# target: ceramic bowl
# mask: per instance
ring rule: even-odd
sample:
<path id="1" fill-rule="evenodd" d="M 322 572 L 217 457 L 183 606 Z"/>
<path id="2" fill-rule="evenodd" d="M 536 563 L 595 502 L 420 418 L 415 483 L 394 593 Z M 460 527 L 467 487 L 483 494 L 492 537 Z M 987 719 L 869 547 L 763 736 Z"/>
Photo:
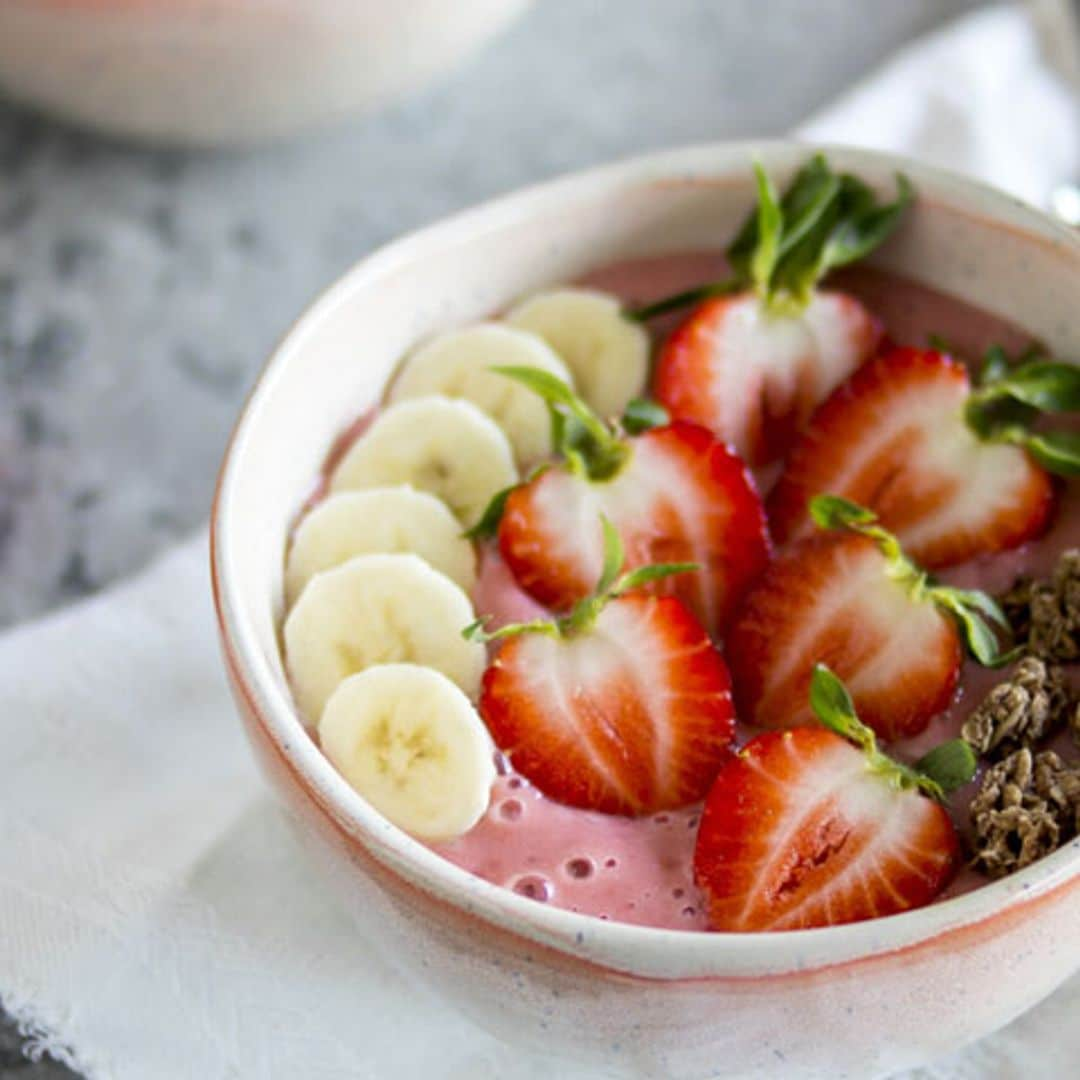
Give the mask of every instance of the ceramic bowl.
<path id="1" fill-rule="evenodd" d="M 621 925 L 554 909 L 480 880 L 443 860 L 384 820 L 338 776 L 306 733 L 292 704 L 278 648 L 285 535 L 335 435 L 375 402 L 401 353 L 423 336 L 483 316 L 533 288 L 567 280 L 612 260 L 721 246 L 754 199 L 749 163 L 756 155 L 780 182 L 808 157 L 808 147 L 791 142 L 718 145 L 661 153 L 558 180 L 499 200 L 395 242 L 356 265 L 308 310 L 276 349 L 244 409 L 224 462 L 213 518 L 213 578 L 228 676 L 258 759 L 326 877 L 369 935 L 373 926 L 397 959 L 485 1027 L 512 1042 L 633 1076 L 681 1077 L 878 1075 L 931 1060 L 997 1028 L 1033 1005 L 1080 967 L 1080 840 L 1009 879 L 921 910 L 853 925 L 775 934 L 705 934 Z M 1080 237 L 1032 209 L 978 184 L 891 155 L 827 147 L 834 166 L 853 171 L 886 193 L 898 168 L 913 178 L 921 197 L 909 220 L 873 261 L 1014 320 L 1064 356 L 1080 356 Z"/>
<path id="2" fill-rule="evenodd" d="M 245 143 L 323 125 L 376 106 L 418 88 L 459 62 L 523 10 L 529 0 L 410 0 L 394 3 L 383 0 L 4 0 L 0 5 L 0 86 L 13 97 L 85 125 L 124 136 L 196 144 Z"/>

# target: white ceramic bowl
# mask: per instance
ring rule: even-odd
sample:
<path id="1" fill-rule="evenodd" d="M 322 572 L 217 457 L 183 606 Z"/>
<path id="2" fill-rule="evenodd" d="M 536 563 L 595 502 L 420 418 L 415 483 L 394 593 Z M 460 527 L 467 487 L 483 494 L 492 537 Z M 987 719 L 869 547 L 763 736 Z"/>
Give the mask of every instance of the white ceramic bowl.
<path id="1" fill-rule="evenodd" d="M 258 758 L 315 858 L 359 922 L 377 930 L 394 955 L 487 1027 L 517 1043 L 637 1076 L 871 1076 L 928 1061 L 1002 1025 L 1049 993 L 1080 966 L 1080 841 L 1010 878 L 923 910 L 849 926 L 778 934 L 701 934 L 615 924 L 545 906 L 479 880 L 439 858 L 381 818 L 338 776 L 303 730 L 292 705 L 277 645 L 285 533 L 335 435 L 376 400 L 398 357 L 421 336 L 490 313 L 531 288 L 574 278 L 589 268 L 627 257 L 720 247 L 754 199 L 749 164 L 755 154 L 782 181 L 810 152 L 794 143 L 720 145 L 664 153 L 570 177 L 514 195 L 402 239 L 361 262 L 308 310 L 275 352 L 243 411 L 223 467 L 213 520 L 213 576 L 229 677 Z M 829 148 L 831 161 L 889 192 L 898 167 L 912 177 L 921 196 L 906 225 L 873 261 L 1017 321 L 1063 356 L 1080 356 L 1080 238 L 1045 216 L 983 186 L 888 155 Z"/>
<path id="2" fill-rule="evenodd" d="M 415 89 L 453 66 L 500 29 L 528 4 L 528 0 L 267 0 L 1 0 L 0 5 L 0 85 L 9 95 L 85 125 L 126 136 L 199 144 L 245 142 L 292 133 L 338 120 Z"/>

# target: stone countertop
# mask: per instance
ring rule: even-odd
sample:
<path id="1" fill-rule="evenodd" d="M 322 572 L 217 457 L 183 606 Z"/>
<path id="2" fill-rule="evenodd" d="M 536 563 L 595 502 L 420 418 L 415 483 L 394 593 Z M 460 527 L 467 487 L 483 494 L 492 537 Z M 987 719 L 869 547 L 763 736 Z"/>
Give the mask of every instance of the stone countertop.
<path id="1" fill-rule="evenodd" d="M 214 153 L 137 148 L 78 132 L 0 103 L 0 628 L 64 604 L 128 573 L 206 519 L 218 461 L 240 401 L 271 345 L 318 290 L 366 252 L 399 233 L 530 181 L 657 147 L 722 138 L 782 133 L 916 34 L 978 4 L 978 0 L 919 0 L 869 7 L 854 0 L 665 0 L 544 0 L 466 67 L 416 97 L 336 131 L 254 151 Z M 27 1063 L 17 1035 L 0 1020 L 0 1080 L 72 1076 L 55 1062 Z"/>

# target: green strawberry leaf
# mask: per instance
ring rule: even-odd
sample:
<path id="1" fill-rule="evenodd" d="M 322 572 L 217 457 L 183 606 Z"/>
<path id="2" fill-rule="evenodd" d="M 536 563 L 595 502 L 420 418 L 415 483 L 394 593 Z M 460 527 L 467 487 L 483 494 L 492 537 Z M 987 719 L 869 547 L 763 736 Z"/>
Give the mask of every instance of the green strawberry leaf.
<path id="1" fill-rule="evenodd" d="M 627 573 L 620 578 L 615 584 L 612 592 L 619 595 L 632 591 L 652 582 L 675 575 L 697 571 L 701 569 L 701 564 L 692 562 L 681 563 L 660 563 L 643 566 Z"/>
<path id="2" fill-rule="evenodd" d="M 872 511 L 840 496 L 823 493 L 815 496 L 809 502 L 809 512 L 814 522 L 822 529 L 833 530 L 877 523 L 877 515 Z"/>
<path id="3" fill-rule="evenodd" d="M 959 738 L 944 742 L 931 750 L 915 763 L 914 769 L 935 783 L 944 793 L 948 794 L 969 783 L 975 775 L 978 765 L 977 757 L 972 747 L 964 740 Z"/>
<path id="4" fill-rule="evenodd" d="M 596 592 L 598 596 L 608 593 L 614 584 L 623 566 L 625 559 L 624 547 L 617 529 L 605 515 L 601 514 L 600 518 L 603 532 L 603 547 L 604 555 L 601 575 L 596 586 Z"/>
<path id="5" fill-rule="evenodd" d="M 493 366 L 491 370 L 514 380 L 529 388 L 546 402 L 552 415 L 552 435 L 556 451 L 565 457 L 572 470 L 595 480 L 609 479 L 616 474 L 628 458 L 629 446 L 606 425 L 566 383 L 545 370 L 524 366 Z"/>
<path id="6" fill-rule="evenodd" d="M 1013 364 L 1001 346 L 996 345 L 988 349 L 984 358 L 978 389 L 970 394 L 965 405 L 965 420 L 974 433 L 984 441 L 1008 443 L 1025 448 L 1038 464 L 1051 473 L 1068 476 L 1080 474 L 1080 432 L 1065 430 L 1034 431 L 1034 427 L 1041 413 L 1080 413 L 1080 366 L 1048 359 L 1036 345 L 1029 346 Z"/>
<path id="7" fill-rule="evenodd" d="M 1080 475 L 1080 431 L 1048 431 L 1028 434 L 1022 443 L 1034 459 L 1051 473 L 1064 476 Z"/>
<path id="8" fill-rule="evenodd" d="M 782 205 L 784 224 L 780 247 L 781 258 L 788 254 L 802 243 L 819 225 L 841 190 L 841 181 L 830 169 L 824 156 L 818 153 L 800 170 L 783 198 Z"/>
<path id="9" fill-rule="evenodd" d="M 518 488 L 521 484 L 513 484 L 499 491 L 490 500 L 479 520 L 463 534 L 465 538 L 474 541 L 493 539 L 497 534 L 505 509 L 507 501 L 512 492 Z"/>
<path id="10" fill-rule="evenodd" d="M 1003 651 L 999 635 L 986 620 L 987 615 L 1000 625 L 1003 631 L 1008 631 L 1009 623 L 992 598 L 973 590 L 963 590 L 945 586 L 934 586 L 929 589 L 929 596 L 939 607 L 955 617 L 963 639 L 969 651 L 980 664 L 989 667 L 999 667 Z"/>
<path id="11" fill-rule="evenodd" d="M 780 245 L 784 224 L 783 213 L 772 181 L 759 162 L 755 162 L 754 166 L 758 195 L 757 224 L 757 242 L 749 263 L 749 276 L 761 293 L 767 293 L 780 251 Z"/>
<path id="12" fill-rule="evenodd" d="M 652 319 L 689 306 L 695 306 L 705 301 L 719 296 L 737 293 L 746 288 L 746 280 L 740 275 L 736 275 L 723 280 L 689 289 L 642 306 L 627 309 L 624 313 L 627 317 L 637 322 L 646 322 Z"/>
<path id="13" fill-rule="evenodd" d="M 850 210 L 837 224 L 827 239 L 820 262 L 820 273 L 861 260 L 882 244 L 895 230 L 914 198 L 914 189 L 907 177 L 898 173 L 896 177 L 898 195 L 893 202 L 878 206 L 868 191 L 852 190 Z"/>
<path id="14" fill-rule="evenodd" d="M 1009 397 L 1042 412 L 1070 412 L 1080 410 L 1080 367 L 1050 360 L 1034 360 L 996 376 L 988 384 L 996 394 Z"/>
<path id="15" fill-rule="evenodd" d="M 1006 615 L 996 600 L 988 594 L 979 590 L 950 587 L 948 591 L 958 598 L 959 602 L 985 616 L 1003 628 L 1009 630 L 1011 625 Z"/>
<path id="16" fill-rule="evenodd" d="M 484 644 L 503 639 L 530 633 L 537 633 L 557 638 L 560 632 L 557 623 L 551 620 L 538 619 L 520 623 L 509 623 L 492 632 L 486 631 L 485 626 L 491 620 L 491 615 L 483 615 L 462 629 L 461 634 L 468 641 Z"/>
<path id="17" fill-rule="evenodd" d="M 873 730 L 858 718 L 853 701 L 843 682 L 824 664 L 816 663 L 813 670 L 810 689 L 810 704 L 819 721 L 829 730 L 855 745 L 865 753 L 870 768 L 894 786 L 903 789 L 917 788 L 934 799 L 944 800 L 944 792 L 936 778 L 896 761 L 880 750 Z"/>
<path id="18" fill-rule="evenodd" d="M 844 683 L 824 664 L 818 662 L 814 667 L 811 680 L 809 700 L 812 710 L 822 724 L 840 736 L 868 750 L 872 749 L 877 745 L 874 733 L 858 719 L 853 701 Z"/>
<path id="19" fill-rule="evenodd" d="M 1009 370 L 1010 362 L 1007 353 L 1001 345 L 991 345 L 985 352 L 979 375 L 979 386 L 986 386 L 1003 378 Z"/>
<path id="20" fill-rule="evenodd" d="M 771 310 L 784 313 L 797 312 L 807 302 L 819 279 L 832 268 L 843 266 L 866 256 L 892 234 L 915 196 L 907 177 L 897 175 L 898 196 L 888 204 L 879 204 L 871 187 L 851 175 L 834 173 L 821 153 L 810 158 L 796 174 L 781 198 L 759 162 L 754 167 L 759 202 L 738 231 L 725 252 L 733 274 L 728 279 L 688 290 L 627 312 L 630 317 L 641 321 L 717 296 L 754 287 Z"/>
<path id="21" fill-rule="evenodd" d="M 656 402 L 643 398 L 635 398 L 628 403 L 621 419 L 620 426 L 629 435 L 637 435 L 654 428 L 666 425 L 670 422 L 670 417 L 666 409 Z"/>

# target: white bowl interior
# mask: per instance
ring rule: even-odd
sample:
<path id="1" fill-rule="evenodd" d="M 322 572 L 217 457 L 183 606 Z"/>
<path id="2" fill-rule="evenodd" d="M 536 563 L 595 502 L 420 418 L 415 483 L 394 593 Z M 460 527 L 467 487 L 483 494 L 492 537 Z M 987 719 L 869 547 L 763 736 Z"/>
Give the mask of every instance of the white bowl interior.
<path id="1" fill-rule="evenodd" d="M 756 154 L 781 183 L 807 156 L 807 148 L 788 143 L 720 146 L 673 152 L 572 177 L 510 197 L 399 241 L 359 264 L 304 315 L 278 348 L 241 418 L 222 478 L 217 535 L 217 554 L 225 620 L 273 735 L 295 755 L 294 762 L 383 856 L 405 873 L 451 895 L 464 876 L 390 827 L 372 831 L 373 811 L 351 793 L 308 741 L 294 712 L 278 647 L 283 556 L 288 528 L 311 489 L 334 437 L 376 401 L 402 352 L 430 333 L 497 311 L 522 294 L 620 258 L 720 248 L 754 199 L 749 163 Z M 875 258 L 876 263 L 990 310 L 1024 327 L 1062 356 L 1080 356 L 1080 322 L 1072 317 L 1080 281 L 1080 242 L 1037 213 L 996 192 L 913 164 L 908 170 L 922 197 L 902 230 Z M 913 915 L 931 917 L 942 930 L 1039 881 L 1060 880 L 1078 860 L 1063 852 L 1021 876 Z M 853 171 L 886 194 L 894 190 L 895 159 L 869 152 L 829 149 L 831 163 Z M 925 935 L 928 923 L 901 916 L 874 922 L 904 925 L 900 937 L 847 927 L 852 950 L 894 947 L 902 938 Z M 477 882 L 473 895 L 509 911 L 538 907 L 530 902 Z M 556 941 L 569 938 L 569 929 L 594 919 L 547 910 Z M 699 936 L 602 924 L 604 934 Z"/>

